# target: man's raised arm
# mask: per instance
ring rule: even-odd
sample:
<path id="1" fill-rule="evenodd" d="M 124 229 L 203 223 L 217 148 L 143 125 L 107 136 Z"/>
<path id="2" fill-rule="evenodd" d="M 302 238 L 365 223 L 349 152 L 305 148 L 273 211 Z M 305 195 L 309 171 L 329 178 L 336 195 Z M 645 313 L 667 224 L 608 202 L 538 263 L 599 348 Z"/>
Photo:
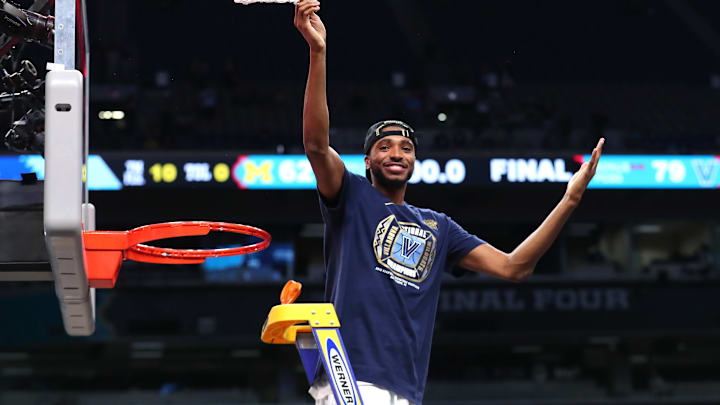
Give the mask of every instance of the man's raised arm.
<path id="1" fill-rule="evenodd" d="M 580 169 L 569 181 L 566 192 L 560 203 L 553 210 L 537 229 L 509 254 L 501 251 L 488 244 L 484 244 L 477 247 L 459 261 L 459 265 L 467 269 L 514 281 L 521 281 L 531 275 L 537 263 L 543 254 L 549 249 L 573 211 L 578 205 L 586 188 L 595 174 L 604 143 L 604 137 L 593 150 L 591 160 L 582 164 Z"/>
<path id="2" fill-rule="evenodd" d="M 307 42 L 310 48 L 310 64 L 305 94 L 303 116 L 303 142 L 306 155 L 310 162 L 317 181 L 318 190 L 323 197 L 331 201 L 335 199 L 341 187 L 344 170 L 344 165 L 336 151 L 329 146 L 329 112 L 326 91 L 326 30 L 320 18 L 316 13 L 320 8 L 319 1 L 303 0 L 296 5 L 294 23 Z"/>

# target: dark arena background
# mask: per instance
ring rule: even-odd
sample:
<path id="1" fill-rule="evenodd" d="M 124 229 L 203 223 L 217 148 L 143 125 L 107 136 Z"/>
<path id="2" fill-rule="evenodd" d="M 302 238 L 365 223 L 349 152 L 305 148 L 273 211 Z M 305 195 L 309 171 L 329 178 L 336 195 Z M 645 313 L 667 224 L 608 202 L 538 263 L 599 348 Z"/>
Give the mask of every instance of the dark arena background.
<path id="1" fill-rule="evenodd" d="M 331 145 L 349 161 L 360 159 L 366 127 L 381 119 L 396 118 L 410 123 L 419 135 L 418 160 L 406 201 L 449 214 L 467 230 L 508 252 L 533 231 L 561 198 L 568 180 L 601 137 L 607 138 L 597 175 L 568 224 L 528 281 L 516 284 L 477 275 L 446 276 L 441 293 L 424 405 L 525 404 L 720 404 L 720 2 L 695 0 L 556 1 L 378 0 L 372 2 L 325 0 L 319 13 L 328 29 L 328 93 Z M 90 65 L 90 153 L 88 183 L 99 230 L 124 230 L 147 224 L 179 220 L 217 220 L 257 226 L 273 234 L 270 249 L 252 255 L 212 259 L 201 265 L 168 265 L 125 262 L 115 288 L 97 291 L 96 333 L 86 338 L 66 335 L 52 281 L 0 282 L 0 405 L 311 404 L 307 383 L 294 347 L 262 344 L 259 332 L 286 279 L 300 280 L 304 287 L 300 302 L 323 301 L 323 226 L 311 172 L 302 149 L 302 109 L 308 59 L 308 46 L 292 24 L 292 4 L 235 5 L 232 1 L 140 0 L 87 0 Z M 0 262 L 12 262 L 25 255 L 44 256 L 42 221 L 10 215 L 17 189 L 1 188 Z M 167 246 L 213 248 L 248 244 L 254 239 L 214 233 L 207 237 L 167 241 Z M 43 78 L 53 50 L 29 42 L 22 56 L 34 63 Z M 0 132 L 6 133 L 19 117 L 2 104 Z M 0 159 L 8 163 L 35 154 L 3 148 Z"/>

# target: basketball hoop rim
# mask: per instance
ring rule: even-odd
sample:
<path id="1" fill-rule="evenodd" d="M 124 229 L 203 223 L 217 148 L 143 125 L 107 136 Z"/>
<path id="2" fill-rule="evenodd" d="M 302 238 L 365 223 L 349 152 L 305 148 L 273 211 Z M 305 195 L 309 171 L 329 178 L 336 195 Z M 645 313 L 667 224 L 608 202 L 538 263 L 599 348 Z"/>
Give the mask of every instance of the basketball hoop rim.
<path id="1" fill-rule="evenodd" d="M 130 231 L 131 235 L 135 235 L 138 239 L 144 239 L 144 235 L 153 233 L 156 229 L 171 227 L 176 235 L 170 237 L 196 236 L 193 232 L 185 232 L 193 228 L 201 230 L 206 234 L 212 231 L 235 233 L 258 237 L 262 240 L 257 243 L 240 247 L 216 249 L 180 249 L 155 247 L 144 243 L 138 243 L 130 247 L 129 250 L 162 258 L 199 259 L 199 258 L 220 257 L 249 254 L 263 250 L 270 245 L 271 237 L 269 233 L 261 229 L 247 225 L 236 224 L 224 222 L 198 221 L 179 221 L 149 225 L 136 228 Z"/>
<path id="2" fill-rule="evenodd" d="M 125 258 L 136 261 L 147 261 L 142 258 L 148 258 L 155 263 L 178 263 L 177 259 L 184 260 L 203 259 L 211 257 L 221 257 L 248 254 L 260 251 L 268 247 L 272 239 L 268 232 L 253 226 L 225 222 L 203 221 L 176 221 L 146 225 L 126 231 L 117 232 L 113 231 L 86 231 L 86 248 L 92 250 L 115 250 L 123 251 Z M 210 231 L 237 233 L 261 238 L 261 242 L 239 247 L 215 249 L 187 249 L 165 248 L 148 245 L 147 242 L 180 237 L 207 235 Z"/>

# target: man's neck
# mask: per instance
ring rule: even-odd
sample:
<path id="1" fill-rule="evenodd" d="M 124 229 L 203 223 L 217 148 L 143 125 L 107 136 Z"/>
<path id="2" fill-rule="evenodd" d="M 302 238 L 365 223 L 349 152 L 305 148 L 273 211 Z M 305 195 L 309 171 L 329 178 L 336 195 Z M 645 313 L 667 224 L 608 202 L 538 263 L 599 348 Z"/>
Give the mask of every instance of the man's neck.
<path id="1" fill-rule="evenodd" d="M 378 191 L 384 195 L 393 203 L 401 206 L 404 202 L 404 198 L 407 185 L 408 184 L 404 184 L 401 188 L 386 188 L 378 184 L 372 184 Z"/>

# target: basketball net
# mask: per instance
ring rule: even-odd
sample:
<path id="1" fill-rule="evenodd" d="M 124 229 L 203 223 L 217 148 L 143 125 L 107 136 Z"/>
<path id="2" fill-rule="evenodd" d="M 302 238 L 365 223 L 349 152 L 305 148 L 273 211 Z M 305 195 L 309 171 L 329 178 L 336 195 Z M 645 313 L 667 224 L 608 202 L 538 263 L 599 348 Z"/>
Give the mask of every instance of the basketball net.
<path id="1" fill-rule="evenodd" d="M 297 4 L 299 0 L 234 0 L 235 3 L 240 4 L 247 5 L 257 3 L 288 3 Z"/>

